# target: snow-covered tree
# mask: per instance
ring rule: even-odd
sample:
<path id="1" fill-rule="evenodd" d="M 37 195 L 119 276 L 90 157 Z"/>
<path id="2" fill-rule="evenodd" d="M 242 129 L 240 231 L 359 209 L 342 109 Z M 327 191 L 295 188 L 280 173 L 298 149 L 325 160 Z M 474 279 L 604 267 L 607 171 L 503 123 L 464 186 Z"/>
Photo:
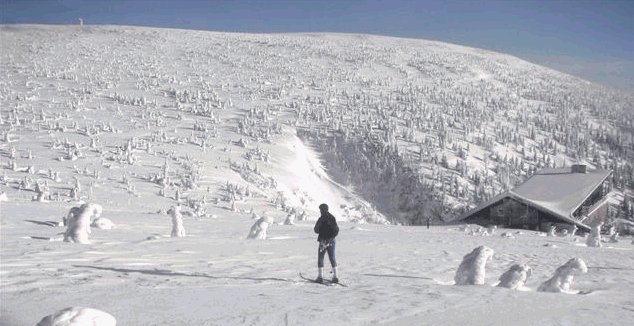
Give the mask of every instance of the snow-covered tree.
<path id="1" fill-rule="evenodd" d="M 48 183 L 48 181 L 44 181 L 46 182 L 42 185 L 38 181 L 35 186 L 35 191 L 37 195 L 35 199 L 34 200 L 41 202 L 48 200 L 50 193 Z"/>
<path id="2" fill-rule="evenodd" d="M 491 260 L 494 253 L 492 249 L 485 246 L 481 246 L 476 248 L 470 253 L 464 256 L 462 261 L 457 270 L 454 278 L 456 285 L 480 285 L 484 284 L 486 263 Z"/>
<path id="3" fill-rule="evenodd" d="M 261 217 L 253 224 L 247 237 L 249 239 L 259 239 L 263 240 L 267 238 L 267 231 L 270 224 L 272 224 L 272 220 L 271 218 L 267 216 L 262 216 L 264 217 Z"/>
<path id="4" fill-rule="evenodd" d="M 294 222 L 296 218 L 296 215 L 293 213 L 289 213 L 291 214 L 288 214 L 285 220 L 284 224 L 287 225 L 294 225 Z"/>
<path id="5" fill-rule="evenodd" d="M 67 229 L 64 235 L 64 242 L 82 243 L 84 244 L 89 243 L 88 236 L 91 232 L 90 226 L 92 217 L 97 218 L 101 215 L 103 209 L 102 209 L 101 205 L 92 203 L 87 203 L 78 207 L 74 207 L 70 210 L 66 221 Z"/>
<path id="6" fill-rule="evenodd" d="M 172 226 L 171 237 L 185 237 L 186 233 L 183 224 L 181 209 L 181 205 L 176 205 L 178 206 L 173 206 L 166 212 L 171 215 L 172 221 Z"/>
<path id="7" fill-rule="evenodd" d="M 580 274 L 587 273 L 588 269 L 584 261 L 579 258 L 573 258 L 558 268 L 550 279 L 544 282 L 539 286 L 538 291 L 543 292 L 570 292 L 570 285 L 571 287 L 575 275 Z"/>
<path id="8" fill-rule="evenodd" d="M 528 265 L 524 264 L 514 264 L 505 272 L 500 276 L 499 280 L 498 287 L 503 287 L 511 289 L 517 289 L 523 287 L 527 280 L 532 274 L 532 269 Z"/>
<path id="9" fill-rule="evenodd" d="M 603 224 L 604 223 L 598 223 L 591 228 L 591 232 L 586 240 L 586 245 L 589 247 L 601 247 L 602 245 L 601 232 L 601 228 Z"/>

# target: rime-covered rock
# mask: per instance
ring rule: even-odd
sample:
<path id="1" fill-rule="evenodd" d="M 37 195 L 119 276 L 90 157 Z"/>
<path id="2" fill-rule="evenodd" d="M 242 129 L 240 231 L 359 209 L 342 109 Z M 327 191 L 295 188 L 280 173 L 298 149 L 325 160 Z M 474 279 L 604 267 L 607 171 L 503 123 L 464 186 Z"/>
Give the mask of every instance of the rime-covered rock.
<path id="1" fill-rule="evenodd" d="M 523 287 L 528 278 L 532 275 L 532 269 L 528 265 L 524 264 L 513 264 L 511 268 L 500 276 L 499 280 L 498 287 L 503 287 L 511 289 L 517 289 Z"/>
<path id="2" fill-rule="evenodd" d="M 487 261 L 491 260 L 494 253 L 493 250 L 485 246 L 476 247 L 470 254 L 465 255 L 455 274 L 454 278 L 456 285 L 479 285 L 484 284 L 485 274 L 485 269 Z"/>
<path id="3" fill-rule="evenodd" d="M 539 286 L 538 291 L 543 292 L 570 292 L 570 287 L 573 281 L 574 275 L 587 273 L 587 267 L 584 261 L 579 258 L 574 258 L 558 268 L 550 279 L 544 282 Z"/>
<path id="4" fill-rule="evenodd" d="M 111 315 L 103 311 L 97 309 L 81 307 L 70 307 L 56 312 L 55 313 L 45 317 L 36 324 L 36 326 L 116 326 L 116 319 Z"/>

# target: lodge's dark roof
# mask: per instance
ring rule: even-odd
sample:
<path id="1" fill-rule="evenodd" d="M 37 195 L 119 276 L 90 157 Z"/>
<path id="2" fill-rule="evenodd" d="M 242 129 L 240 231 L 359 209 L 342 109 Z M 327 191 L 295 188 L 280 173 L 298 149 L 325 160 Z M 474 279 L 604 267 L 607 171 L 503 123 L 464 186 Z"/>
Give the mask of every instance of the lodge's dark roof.
<path id="1" fill-rule="evenodd" d="M 479 205 L 474 209 L 461 216 L 460 219 L 464 219 L 474 214 L 506 197 L 510 197 L 547 212 L 568 222 L 576 224 L 581 224 L 573 215 L 574 211 L 596 190 L 611 173 L 611 171 L 598 169 L 594 170 L 590 170 L 586 173 L 572 173 L 568 167 L 563 169 L 544 169 L 539 171 L 524 183 L 509 191 L 498 195 L 490 200 Z"/>

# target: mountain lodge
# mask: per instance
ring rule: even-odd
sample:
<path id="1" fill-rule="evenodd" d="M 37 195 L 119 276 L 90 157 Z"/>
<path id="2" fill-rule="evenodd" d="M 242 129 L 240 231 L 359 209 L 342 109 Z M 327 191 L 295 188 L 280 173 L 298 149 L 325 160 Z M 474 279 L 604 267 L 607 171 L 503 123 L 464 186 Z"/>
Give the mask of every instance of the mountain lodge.
<path id="1" fill-rule="evenodd" d="M 611 184 L 609 178 L 612 172 L 608 170 L 588 170 L 586 165 L 576 164 L 569 168 L 540 170 L 525 182 L 513 189 L 496 196 L 490 200 L 482 203 L 475 208 L 460 216 L 458 220 L 483 225 L 496 225 L 508 228 L 516 228 L 547 231 L 551 225 L 559 225 L 563 227 L 574 225 L 585 231 L 589 231 L 591 226 L 598 221 L 605 221 L 608 208 L 607 195 L 611 190 Z"/>

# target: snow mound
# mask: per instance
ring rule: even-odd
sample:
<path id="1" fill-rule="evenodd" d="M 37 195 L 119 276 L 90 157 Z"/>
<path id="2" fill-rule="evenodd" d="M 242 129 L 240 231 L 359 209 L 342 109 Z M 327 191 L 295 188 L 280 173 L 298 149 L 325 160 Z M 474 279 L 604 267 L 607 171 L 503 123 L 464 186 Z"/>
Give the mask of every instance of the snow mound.
<path id="1" fill-rule="evenodd" d="M 108 230 L 116 228 L 116 226 L 111 220 L 107 218 L 100 217 L 96 219 L 91 223 L 91 227 L 95 227 L 93 228 Z"/>
<path id="2" fill-rule="evenodd" d="M 480 285 L 484 284 L 485 274 L 485 268 L 487 261 L 491 260 L 494 253 L 492 249 L 485 246 L 481 246 L 476 248 L 470 253 L 464 256 L 462 263 L 459 266 L 454 278 L 456 285 Z"/>
<path id="3" fill-rule="evenodd" d="M 539 286 L 538 291 L 543 292 L 570 292 L 570 288 L 575 274 L 580 274 L 587 273 L 588 269 L 584 261 L 579 258 L 573 258 L 556 270 L 552 278 L 543 283 Z"/>
<path id="4" fill-rule="evenodd" d="M 70 307 L 59 311 L 51 315 L 45 317 L 35 326 L 116 326 L 116 319 L 111 315 L 103 311 L 91 308 L 77 307 Z"/>

